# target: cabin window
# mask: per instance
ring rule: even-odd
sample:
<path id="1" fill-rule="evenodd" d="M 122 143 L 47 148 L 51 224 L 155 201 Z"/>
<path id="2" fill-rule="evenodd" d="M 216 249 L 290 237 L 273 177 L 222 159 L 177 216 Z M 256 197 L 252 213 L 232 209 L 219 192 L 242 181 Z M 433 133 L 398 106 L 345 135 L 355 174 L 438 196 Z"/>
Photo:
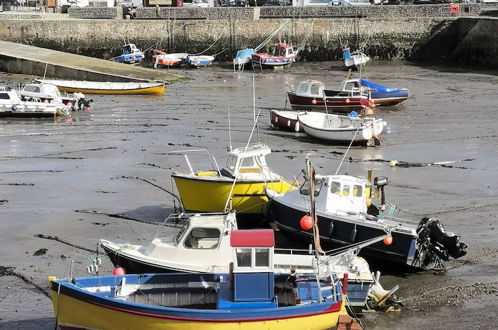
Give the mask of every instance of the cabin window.
<path id="1" fill-rule="evenodd" d="M 251 249 L 247 249 L 237 248 L 236 251 L 237 267 L 251 267 Z"/>
<path id="2" fill-rule="evenodd" d="M 315 183 L 314 196 L 318 196 L 322 187 L 323 184 L 323 180 L 315 180 Z M 300 193 L 303 195 L 309 195 L 309 181 L 305 181 L 307 182 L 304 182 L 300 189 Z"/>
<path id="3" fill-rule="evenodd" d="M 26 87 L 25 85 L 24 91 L 31 92 L 39 93 L 40 92 L 40 88 L 37 86 L 27 85 Z"/>
<path id="4" fill-rule="evenodd" d="M 353 188 L 353 196 L 356 197 L 362 197 L 363 189 L 364 188 L 360 185 L 354 185 Z"/>
<path id="5" fill-rule="evenodd" d="M 231 155 L 229 155 L 227 159 L 227 163 L 226 165 L 229 170 L 234 171 L 236 166 L 237 160 L 237 158 L 235 156 Z"/>
<path id="6" fill-rule="evenodd" d="M 319 95 L 320 88 L 320 84 L 313 84 L 310 89 L 310 94 L 315 95 Z"/>
<path id="7" fill-rule="evenodd" d="M 194 228 L 187 236 L 183 245 L 187 248 L 200 249 L 213 249 L 217 247 L 219 241 L 220 233 L 219 229 L 213 228 Z"/>
<path id="8" fill-rule="evenodd" d="M 269 267 L 270 265 L 270 259 L 269 261 L 270 256 L 270 252 L 268 248 L 263 249 L 261 248 L 256 248 L 255 251 L 255 255 L 256 267 Z"/>
<path id="9" fill-rule="evenodd" d="M 340 184 L 341 183 L 332 181 L 330 187 L 330 192 L 334 194 L 337 194 L 337 196 L 340 192 Z"/>
<path id="10" fill-rule="evenodd" d="M 6 99 L 6 100 L 10 99 L 10 98 L 9 94 L 5 93 L 0 93 L 0 99 Z"/>
<path id="11" fill-rule="evenodd" d="M 345 196 L 349 196 L 350 192 L 350 185 L 344 185 L 342 191 L 342 195 Z"/>

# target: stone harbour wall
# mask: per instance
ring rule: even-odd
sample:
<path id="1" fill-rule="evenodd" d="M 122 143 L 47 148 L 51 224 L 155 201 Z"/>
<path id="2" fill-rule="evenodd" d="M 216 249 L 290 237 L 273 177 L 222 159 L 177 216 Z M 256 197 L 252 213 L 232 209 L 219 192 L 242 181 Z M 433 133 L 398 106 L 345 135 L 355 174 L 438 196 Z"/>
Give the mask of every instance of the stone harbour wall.
<path id="1" fill-rule="evenodd" d="M 387 60 L 452 60 L 461 63 L 489 63 L 496 66 L 498 56 L 497 43 L 498 19 L 491 19 L 464 17 L 435 17 L 401 18 L 345 18 L 291 19 L 281 30 L 275 39 L 290 43 L 301 52 L 298 61 L 317 61 L 338 60 L 342 58 L 342 46 L 349 46 L 353 49 L 362 48 L 372 59 Z M 140 49 L 148 51 L 155 48 L 170 52 L 203 53 L 207 55 L 216 55 L 216 61 L 230 61 L 239 49 L 256 47 L 273 31 L 281 24 L 282 19 L 238 20 L 177 20 L 105 20 L 97 19 L 13 20 L 0 20 L 0 39 L 101 58 L 108 59 L 119 54 L 123 41 L 134 42 Z M 271 46 L 271 42 L 260 51 L 267 51 Z"/>

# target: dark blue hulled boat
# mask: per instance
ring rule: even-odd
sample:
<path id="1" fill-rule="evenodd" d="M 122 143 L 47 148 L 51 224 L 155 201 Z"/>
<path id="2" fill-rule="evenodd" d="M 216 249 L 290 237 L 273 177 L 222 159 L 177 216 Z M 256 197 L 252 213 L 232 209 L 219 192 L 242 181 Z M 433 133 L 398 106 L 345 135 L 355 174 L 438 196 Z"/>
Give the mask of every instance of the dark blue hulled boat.
<path id="1" fill-rule="evenodd" d="M 404 101 L 408 98 L 409 92 L 407 88 L 395 88 L 383 85 L 381 85 L 365 79 L 349 79 L 342 82 L 342 91 L 350 91 L 354 90 L 361 89 L 370 93 L 370 98 L 372 102 L 376 105 L 382 105 L 389 106 L 396 105 Z"/>
<path id="2" fill-rule="evenodd" d="M 347 275 L 344 281 L 338 281 L 334 273 L 322 274 L 322 276 L 292 274 L 283 276 L 274 274 L 272 261 L 274 241 L 273 230 L 251 230 L 247 231 L 232 231 L 230 240 L 233 248 L 233 267 L 231 272 L 225 275 L 205 274 L 154 274 L 103 276 L 58 280 L 49 277 L 50 291 L 58 325 L 63 329 L 77 328 L 132 329 L 218 329 L 222 330 L 239 329 L 324 329 L 336 326 L 340 315 L 346 314 L 344 294 L 347 287 Z"/>
<path id="3" fill-rule="evenodd" d="M 390 233 L 391 239 L 386 242 L 380 242 L 366 247 L 362 250 L 365 255 L 391 263 L 407 265 L 411 267 L 426 269 L 440 268 L 449 257 L 458 258 L 466 254 L 467 245 L 459 242 L 459 236 L 446 232 L 439 220 L 424 218 L 418 225 L 404 220 L 379 215 L 379 209 L 371 204 L 372 192 L 374 188 L 380 192 L 383 205 L 385 200 L 384 193 L 384 187 L 388 182 L 386 177 L 375 178 L 373 186 L 368 180 L 347 175 L 333 175 L 321 176 L 317 175 L 315 181 L 315 191 L 317 223 L 322 243 L 330 245 L 347 245 L 356 244 L 377 237 L 386 233 Z M 313 235 L 312 231 L 301 228 L 300 221 L 309 211 L 309 179 L 298 190 L 290 191 L 282 195 L 273 194 L 268 205 L 269 216 L 283 233 L 288 236 L 309 242 Z"/>

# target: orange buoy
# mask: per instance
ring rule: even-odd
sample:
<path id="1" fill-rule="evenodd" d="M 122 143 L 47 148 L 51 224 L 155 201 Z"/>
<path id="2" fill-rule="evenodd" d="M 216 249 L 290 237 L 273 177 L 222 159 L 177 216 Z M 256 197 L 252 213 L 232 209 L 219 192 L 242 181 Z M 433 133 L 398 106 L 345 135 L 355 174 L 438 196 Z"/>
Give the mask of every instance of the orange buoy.
<path id="1" fill-rule="evenodd" d="M 311 216 L 309 215 L 305 215 L 301 218 L 300 223 L 300 225 L 303 230 L 307 231 L 311 229 L 313 225 L 313 220 Z"/>
<path id="2" fill-rule="evenodd" d="M 350 99 L 348 97 L 345 101 L 346 104 L 349 104 L 350 103 Z"/>
<path id="3" fill-rule="evenodd" d="M 388 236 L 383 239 L 383 243 L 386 245 L 391 245 L 393 241 L 393 240 L 392 236 Z"/>
<path id="4" fill-rule="evenodd" d="M 124 268 L 117 266 L 119 267 L 114 268 L 112 272 L 113 275 L 124 275 L 125 273 L 125 272 Z"/>
<path id="5" fill-rule="evenodd" d="M 311 102 L 314 106 L 317 102 L 314 98 Z"/>

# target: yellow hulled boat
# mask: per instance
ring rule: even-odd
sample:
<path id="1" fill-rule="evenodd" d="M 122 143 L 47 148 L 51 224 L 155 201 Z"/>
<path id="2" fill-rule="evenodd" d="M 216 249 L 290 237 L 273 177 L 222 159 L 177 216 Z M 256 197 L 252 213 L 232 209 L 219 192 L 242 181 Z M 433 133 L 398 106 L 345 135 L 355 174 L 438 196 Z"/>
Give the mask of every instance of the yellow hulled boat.
<path id="1" fill-rule="evenodd" d="M 225 168 L 208 171 L 194 171 L 186 155 L 185 156 L 190 169 L 190 173 L 172 173 L 173 178 L 183 205 L 186 211 L 197 212 L 221 212 L 228 208 L 243 214 L 262 214 L 268 199 L 265 193 L 265 187 L 280 193 L 284 193 L 297 187 L 288 182 L 268 167 L 265 158 L 271 151 L 267 145 L 257 144 L 247 148 L 238 148 L 229 152 Z"/>
<path id="2" fill-rule="evenodd" d="M 164 95 L 165 87 L 164 83 L 158 82 L 103 82 L 87 81 L 65 80 L 58 80 L 38 79 L 39 82 L 52 84 L 57 86 L 60 91 L 73 93 L 96 94 L 117 95 L 121 94 L 138 95 Z"/>

